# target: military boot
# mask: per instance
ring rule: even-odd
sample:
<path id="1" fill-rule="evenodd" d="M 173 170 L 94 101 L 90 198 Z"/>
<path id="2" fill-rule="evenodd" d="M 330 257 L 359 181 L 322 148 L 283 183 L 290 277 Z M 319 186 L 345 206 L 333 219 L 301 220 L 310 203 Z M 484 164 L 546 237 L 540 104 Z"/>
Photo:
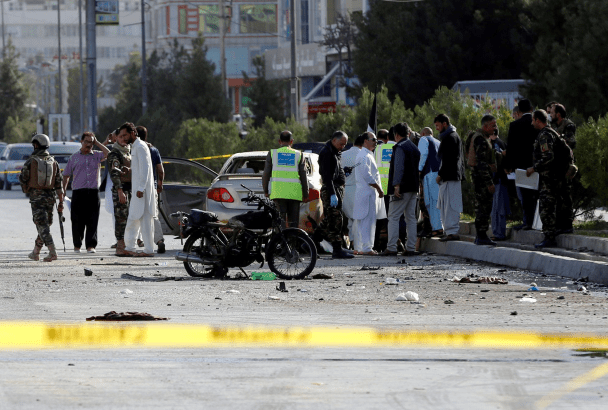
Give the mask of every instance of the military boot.
<path id="1" fill-rule="evenodd" d="M 50 262 L 58 259 L 58 257 L 55 246 L 53 243 L 52 245 L 48 245 L 49 252 L 48 256 L 43 259 L 44 262 Z"/>
<path id="2" fill-rule="evenodd" d="M 487 232 L 478 232 L 477 236 L 475 239 L 474 243 L 477 245 L 487 245 L 496 246 L 496 243 L 489 238 L 486 233 Z"/>
<path id="3" fill-rule="evenodd" d="M 353 255 L 342 248 L 340 242 L 334 242 L 336 243 L 332 243 L 333 250 L 332 254 L 332 258 L 335 259 L 347 259 L 354 258 L 354 255 Z"/>
<path id="4" fill-rule="evenodd" d="M 42 246 L 36 243 L 34 248 L 32 252 L 28 255 L 28 258 L 32 260 L 37 261 L 39 260 L 39 255 L 42 248 Z"/>

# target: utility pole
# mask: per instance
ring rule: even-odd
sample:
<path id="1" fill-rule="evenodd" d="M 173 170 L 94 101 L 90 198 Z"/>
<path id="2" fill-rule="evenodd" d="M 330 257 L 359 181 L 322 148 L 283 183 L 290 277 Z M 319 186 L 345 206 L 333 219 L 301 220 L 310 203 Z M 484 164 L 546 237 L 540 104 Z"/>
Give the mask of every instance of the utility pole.
<path id="1" fill-rule="evenodd" d="M 225 56 L 225 35 L 226 31 L 225 26 L 226 17 L 225 10 L 224 0 L 219 0 L 219 12 L 220 44 L 220 62 L 222 89 L 226 97 L 229 98 L 229 89 L 227 86 L 226 57 Z"/>
<path id="2" fill-rule="evenodd" d="M 62 95 L 62 88 L 63 83 L 62 79 L 61 60 L 61 29 L 60 6 L 60 0 L 57 0 L 58 24 L 57 29 L 58 27 L 58 65 L 59 87 L 59 102 L 58 106 L 59 108 L 58 113 L 63 114 Z M 61 131 L 61 126 L 60 129 Z"/>
<path id="3" fill-rule="evenodd" d="M 148 102 L 147 91 L 147 79 L 146 56 L 146 51 L 145 44 L 146 46 L 145 23 L 145 4 L 144 0 L 141 0 L 142 39 L 142 67 L 141 71 L 142 85 L 142 115 L 146 114 Z"/>
<path id="4" fill-rule="evenodd" d="M 4 0 L 0 0 L 1 1 L 0 5 L 2 6 L 2 15 L 1 13 L 2 19 L 2 57 L 4 60 L 5 56 L 5 33 L 4 14 Z"/>
<path id="5" fill-rule="evenodd" d="M 291 103 L 291 113 L 294 117 L 297 122 L 298 120 L 297 91 L 296 62 L 296 9 L 295 4 L 296 0 L 290 0 L 290 4 L 291 50 L 291 79 L 290 83 Z"/>
<path id="6" fill-rule="evenodd" d="M 87 68 L 89 95 L 89 130 L 93 132 L 97 132 L 97 105 L 96 62 L 96 37 L 95 6 L 95 0 L 87 0 L 86 18 L 87 36 L 86 34 L 87 57 Z"/>
<path id="7" fill-rule="evenodd" d="M 80 133 L 82 134 L 85 128 L 84 115 L 84 88 L 83 81 L 84 83 L 83 66 L 83 60 L 82 55 L 83 55 L 82 32 L 82 0 L 79 0 L 79 49 L 79 71 L 80 75 L 79 88 L 80 110 Z"/>

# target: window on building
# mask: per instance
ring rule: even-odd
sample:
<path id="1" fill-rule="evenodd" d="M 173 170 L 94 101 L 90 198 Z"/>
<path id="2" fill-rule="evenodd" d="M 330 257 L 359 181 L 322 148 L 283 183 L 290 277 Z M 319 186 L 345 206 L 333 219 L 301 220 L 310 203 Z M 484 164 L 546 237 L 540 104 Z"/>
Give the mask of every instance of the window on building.
<path id="1" fill-rule="evenodd" d="M 187 34 L 187 6 L 178 6 L 178 30 L 179 34 L 183 35 Z"/>
<path id="2" fill-rule="evenodd" d="M 310 41 L 310 36 L 309 13 L 309 0 L 301 0 L 301 10 L 300 14 L 301 18 L 301 44 L 308 44 Z"/>
<path id="3" fill-rule="evenodd" d="M 240 23 L 240 33 L 270 33 L 272 34 L 277 33 L 277 4 L 263 4 L 261 5 L 239 5 Z"/>
<path id="4" fill-rule="evenodd" d="M 220 30 L 219 23 L 220 25 L 219 16 L 219 5 L 200 5 L 199 8 L 199 31 L 204 33 L 219 34 Z"/>

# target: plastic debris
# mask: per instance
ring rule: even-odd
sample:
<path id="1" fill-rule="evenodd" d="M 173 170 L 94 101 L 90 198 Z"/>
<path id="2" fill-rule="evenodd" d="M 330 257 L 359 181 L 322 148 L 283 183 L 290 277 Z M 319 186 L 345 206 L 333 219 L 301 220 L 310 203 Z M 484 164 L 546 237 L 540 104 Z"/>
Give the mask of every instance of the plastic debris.
<path id="1" fill-rule="evenodd" d="M 375 271 L 380 270 L 383 268 L 379 266 L 375 266 L 363 265 L 360 270 L 363 271 Z"/>
<path id="2" fill-rule="evenodd" d="M 129 289 L 124 289 L 120 291 L 120 294 L 131 294 L 134 292 Z"/>
<path id="3" fill-rule="evenodd" d="M 113 311 L 107 313 L 102 316 L 93 316 L 85 319 L 88 321 L 148 321 L 165 320 L 169 320 L 166 318 L 162 318 L 153 316 L 147 313 L 133 312 L 122 312 L 118 313 Z"/>
<path id="4" fill-rule="evenodd" d="M 230 290 L 226 290 L 225 293 L 238 294 L 240 293 L 240 291 L 232 289 Z"/>
<path id="5" fill-rule="evenodd" d="M 584 286 L 580 286 L 577 290 L 582 292 L 586 292 L 587 290 L 588 289 Z"/>
<path id="6" fill-rule="evenodd" d="M 322 240 L 320 243 L 321 246 L 324 251 L 328 253 L 332 253 L 333 252 L 333 248 L 331 244 L 326 240 Z"/>
<path id="7" fill-rule="evenodd" d="M 87 276 L 92 276 L 93 272 L 91 269 L 85 268 L 84 271 L 84 275 Z"/>
<path id="8" fill-rule="evenodd" d="M 385 285 L 398 285 L 399 282 L 398 279 L 393 278 L 391 277 L 387 277 L 385 281 Z"/>
<path id="9" fill-rule="evenodd" d="M 276 279 L 276 275 L 272 272 L 252 272 L 251 276 L 251 280 L 274 280 Z"/>
<path id="10" fill-rule="evenodd" d="M 268 296 L 268 299 L 271 300 L 280 300 L 280 298 L 276 296 Z"/>
<path id="11" fill-rule="evenodd" d="M 514 316 L 518 315 L 518 312 L 517 311 L 513 311 L 509 314 Z"/>
<path id="12" fill-rule="evenodd" d="M 450 300 L 446 300 L 445 299 L 444 304 L 454 304 L 454 301 Z"/>
<path id="13" fill-rule="evenodd" d="M 538 301 L 534 298 L 525 296 L 520 299 L 521 302 L 534 303 L 535 303 Z"/>
<path id="14" fill-rule="evenodd" d="M 528 291 L 539 291 L 539 289 L 535 286 L 531 286 L 531 287 L 526 290 Z"/>
<path id="15" fill-rule="evenodd" d="M 566 297 L 562 295 L 562 296 L 557 297 L 557 300 L 564 300 L 565 298 Z"/>
<path id="16" fill-rule="evenodd" d="M 419 300 L 419 295 L 416 293 L 411 291 L 407 291 L 409 292 L 402 293 L 397 296 L 396 300 L 399 301 L 403 301 L 418 302 Z"/>

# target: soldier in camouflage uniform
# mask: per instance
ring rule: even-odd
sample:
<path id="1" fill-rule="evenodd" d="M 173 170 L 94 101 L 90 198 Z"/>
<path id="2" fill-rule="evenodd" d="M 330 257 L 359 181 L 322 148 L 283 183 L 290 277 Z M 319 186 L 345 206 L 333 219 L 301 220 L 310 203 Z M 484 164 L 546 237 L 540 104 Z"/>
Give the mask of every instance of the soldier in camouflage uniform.
<path id="1" fill-rule="evenodd" d="M 128 218 L 129 206 L 131 199 L 131 162 L 130 147 L 124 137 L 117 137 L 117 140 L 107 158 L 107 162 L 109 169 L 109 175 L 113 184 L 112 191 L 112 198 L 114 206 L 115 226 L 115 236 L 117 240 L 116 256 L 131 256 L 125 249 L 124 236 Z"/>
<path id="2" fill-rule="evenodd" d="M 557 246 L 555 239 L 558 233 L 556 225 L 557 198 L 561 186 L 562 178 L 557 175 L 555 171 L 555 165 L 554 146 L 557 135 L 556 131 L 547 125 L 548 117 L 547 113 L 543 110 L 536 110 L 533 115 L 533 126 L 540 131 L 534 144 L 534 150 L 533 154 L 534 166 L 527 169 L 527 176 L 531 176 L 533 172 L 538 172 L 540 176 L 539 183 L 539 208 L 542 225 L 544 240 L 540 243 L 535 245 L 536 248 L 554 247 Z"/>
<path id="3" fill-rule="evenodd" d="M 489 226 L 493 200 L 493 195 L 495 191 L 493 176 L 497 169 L 496 158 L 490 140 L 490 136 L 494 134 L 497 129 L 496 120 L 494 116 L 488 114 L 483 117 L 481 121 L 482 128 L 476 131 L 469 143 L 473 145 L 468 147 L 470 160 L 468 164 L 472 166 L 472 177 L 474 186 L 475 198 L 475 226 L 477 235 L 475 240 L 475 244 L 480 245 L 497 245 L 487 235 Z M 474 149 L 474 153 L 469 151 Z"/>
<path id="4" fill-rule="evenodd" d="M 580 184 L 580 179 L 566 178 L 564 177 L 558 200 L 557 217 L 558 229 L 560 233 L 573 233 L 573 226 L 574 214 L 572 196 L 573 184 Z M 576 144 L 576 125 L 570 119 L 566 118 L 566 108 L 561 104 L 556 104 L 553 109 L 555 116 L 557 128 L 556 129 L 557 133 L 562 136 L 572 151 L 574 151 Z"/>
<path id="5" fill-rule="evenodd" d="M 321 223 L 315 231 L 315 239 L 319 239 L 324 238 L 331 242 L 333 248 L 332 257 L 339 259 L 352 258 L 353 255 L 344 250 L 341 245 L 342 241 L 344 219 L 342 211 L 342 203 L 344 196 L 344 188 L 346 179 L 345 174 L 340 161 L 341 157 L 341 153 L 348 141 L 348 137 L 343 131 L 336 131 L 319 154 L 318 160 L 322 184 L 320 196 L 323 204 L 323 219 Z"/>
<path id="6" fill-rule="evenodd" d="M 23 192 L 29 193 L 33 217 L 38 233 L 33 251 L 27 256 L 33 260 L 39 260 L 39 256 L 42 246 L 46 245 L 50 253 L 42 261 L 49 262 L 57 259 L 57 253 L 50 230 L 56 198 L 55 194 L 59 199 L 58 212 L 63 212 L 63 205 L 62 174 L 58 164 L 53 157 L 49 155 L 48 150 L 50 143 L 48 136 L 41 134 L 36 134 L 32 139 L 34 151 L 30 158 L 24 164 L 19 179 Z"/>

